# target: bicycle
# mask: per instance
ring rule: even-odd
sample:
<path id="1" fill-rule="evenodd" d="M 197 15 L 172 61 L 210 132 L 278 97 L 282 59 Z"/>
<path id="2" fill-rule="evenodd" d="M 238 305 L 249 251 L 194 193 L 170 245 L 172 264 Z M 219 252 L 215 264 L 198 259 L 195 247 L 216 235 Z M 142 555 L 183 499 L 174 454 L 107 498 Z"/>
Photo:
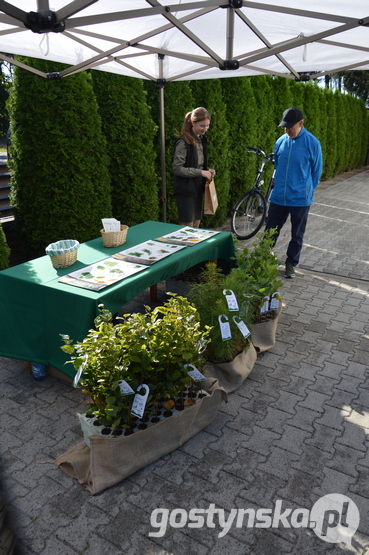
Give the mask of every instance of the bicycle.
<path id="1" fill-rule="evenodd" d="M 254 236 L 260 229 L 266 220 L 267 214 L 267 210 L 269 206 L 271 193 L 274 185 L 275 167 L 268 185 L 267 191 L 264 197 L 261 188 L 264 183 L 262 179 L 263 174 L 270 163 L 274 164 L 274 153 L 266 154 L 260 149 L 248 146 L 248 152 L 252 152 L 262 157 L 262 161 L 257 173 L 254 184 L 252 189 L 239 198 L 232 210 L 231 223 L 232 232 L 241 240 L 247 240 Z"/>

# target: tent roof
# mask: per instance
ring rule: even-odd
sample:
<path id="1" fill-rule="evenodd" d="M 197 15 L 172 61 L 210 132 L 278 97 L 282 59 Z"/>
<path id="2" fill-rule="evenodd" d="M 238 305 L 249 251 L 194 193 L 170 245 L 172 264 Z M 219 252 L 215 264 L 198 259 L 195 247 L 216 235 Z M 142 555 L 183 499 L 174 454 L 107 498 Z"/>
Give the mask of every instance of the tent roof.
<path id="1" fill-rule="evenodd" d="M 66 63 L 72 66 L 59 74 L 63 76 L 92 67 L 102 70 L 146 79 L 185 80 L 263 74 L 283 75 L 294 79 L 306 72 L 319 72 L 315 77 L 346 69 L 369 69 L 369 0 L 309 0 L 306 10 L 301 0 L 271 0 L 267 2 L 242 0 L 75 0 L 54 0 L 52 6 L 54 11 L 50 13 L 48 0 L 33 2 L 29 0 L 0 0 L 0 52 L 18 54 Z M 4 55 L 0 55 L 4 59 L 12 61 Z M 235 66 L 239 69 L 226 69 Z"/>

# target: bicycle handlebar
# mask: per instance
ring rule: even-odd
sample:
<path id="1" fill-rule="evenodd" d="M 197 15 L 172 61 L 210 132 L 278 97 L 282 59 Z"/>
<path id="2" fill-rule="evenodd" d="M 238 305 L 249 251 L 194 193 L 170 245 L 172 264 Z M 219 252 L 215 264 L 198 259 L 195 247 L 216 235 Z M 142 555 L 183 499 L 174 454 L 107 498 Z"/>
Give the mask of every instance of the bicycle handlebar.
<path id="1" fill-rule="evenodd" d="M 274 157 L 274 153 L 273 152 L 269 154 L 264 154 L 266 153 L 262 150 L 261 149 L 250 146 L 247 146 L 248 152 L 253 152 L 256 154 L 260 156 L 262 156 L 270 161 L 273 161 Z"/>

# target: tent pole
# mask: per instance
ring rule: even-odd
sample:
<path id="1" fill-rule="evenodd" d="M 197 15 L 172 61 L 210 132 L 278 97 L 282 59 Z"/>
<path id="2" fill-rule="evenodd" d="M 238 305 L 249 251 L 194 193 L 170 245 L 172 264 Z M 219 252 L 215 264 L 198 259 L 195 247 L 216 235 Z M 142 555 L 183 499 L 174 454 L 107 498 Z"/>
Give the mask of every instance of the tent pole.
<path id="1" fill-rule="evenodd" d="M 232 60 L 233 58 L 233 54 L 234 32 L 234 15 L 235 17 L 234 8 L 232 7 L 228 7 L 227 12 L 227 34 L 226 41 L 227 39 L 226 46 L 226 60 Z"/>
<path id="2" fill-rule="evenodd" d="M 165 146 L 165 128 L 164 105 L 164 90 L 165 80 L 163 77 L 163 63 L 164 55 L 160 54 L 158 55 L 159 61 L 159 77 L 160 77 L 157 81 L 159 89 L 160 122 L 160 132 L 161 154 L 161 191 L 162 213 L 162 221 L 166 223 L 166 205 L 167 201 L 166 196 L 166 169 Z"/>

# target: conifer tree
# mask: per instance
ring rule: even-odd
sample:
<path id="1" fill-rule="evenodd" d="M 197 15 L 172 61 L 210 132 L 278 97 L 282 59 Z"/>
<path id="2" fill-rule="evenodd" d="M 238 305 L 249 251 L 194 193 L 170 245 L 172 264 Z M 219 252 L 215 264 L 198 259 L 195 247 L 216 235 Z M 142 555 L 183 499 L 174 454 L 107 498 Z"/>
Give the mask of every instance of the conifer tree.
<path id="1" fill-rule="evenodd" d="M 330 89 L 323 89 L 323 95 L 325 111 L 325 128 L 327 136 L 327 140 L 323 152 L 324 165 L 323 166 L 323 178 L 328 179 L 334 176 L 334 172 L 336 164 L 337 152 L 337 138 L 336 134 L 337 126 L 337 109 L 334 94 Z"/>
<path id="2" fill-rule="evenodd" d="M 258 114 L 257 107 L 249 77 L 237 77 L 233 78 L 222 79 L 223 95 L 226 105 L 226 116 L 229 127 L 229 149 L 230 171 L 230 201 L 232 207 L 242 194 L 252 188 L 255 178 L 257 165 L 260 161 L 256 155 L 247 152 L 247 146 L 258 147 L 257 140 L 257 128 Z"/>
<path id="3" fill-rule="evenodd" d="M 347 153 L 346 138 L 348 135 L 348 123 L 346 118 L 339 116 L 344 114 L 346 105 L 345 100 L 345 95 L 343 95 L 336 90 L 334 93 L 334 101 L 336 105 L 336 112 L 338 116 L 337 121 L 337 127 L 336 131 L 337 139 L 337 145 L 335 165 L 334 170 L 334 175 L 348 170 L 350 162 L 347 158 Z"/>
<path id="4" fill-rule="evenodd" d="M 46 245 L 61 239 L 75 239 L 82 242 L 98 237 L 102 218 L 111 216 L 110 182 L 107 167 L 106 142 L 101 130 L 101 122 L 89 75 L 83 72 L 59 80 L 47 80 L 35 74 L 16 67 L 12 90 L 8 104 L 12 123 L 12 148 L 11 167 L 12 203 L 15 208 L 15 221 L 18 234 L 25 252 L 33 256 L 45 254 Z M 46 73 L 59 71 L 66 66 L 42 60 L 24 59 L 26 63 Z"/>
<path id="5" fill-rule="evenodd" d="M 5 269 L 9 267 L 9 263 L 10 249 L 7 243 L 5 234 L 1 224 L 0 222 L 0 271 Z"/>
<path id="6" fill-rule="evenodd" d="M 251 78 L 251 83 L 256 101 L 258 117 L 256 124 L 257 128 L 257 138 L 259 148 L 268 153 L 272 151 L 276 139 L 280 134 L 277 126 L 280 120 L 281 116 L 277 110 L 274 97 L 273 88 L 274 83 L 272 77 L 268 75 L 260 75 Z"/>
<path id="7" fill-rule="evenodd" d="M 159 216 L 159 200 L 157 188 L 158 177 L 156 172 L 154 138 L 156 130 L 146 99 L 146 93 L 140 79 L 99 71 L 92 71 L 92 79 L 93 87 L 97 100 L 102 123 L 102 129 L 106 139 L 108 148 L 112 203 L 113 216 L 123 224 L 131 226 L 149 220 L 157 220 Z"/>
<path id="8" fill-rule="evenodd" d="M 290 83 L 290 87 L 292 95 L 292 102 L 291 106 L 295 107 L 299 109 L 304 113 L 304 95 L 305 97 L 304 91 L 305 83 L 292 81 Z"/>
<path id="9" fill-rule="evenodd" d="M 304 121 L 307 129 L 323 143 L 325 136 L 324 130 L 326 128 L 321 125 L 325 118 L 322 118 L 322 107 L 319 101 L 321 89 L 319 89 L 317 83 L 313 82 L 304 83 L 301 88 L 304 93 L 303 108 Z"/>
<path id="10" fill-rule="evenodd" d="M 275 106 L 275 114 L 274 121 L 276 129 L 276 138 L 283 134 L 284 130 L 278 126 L 281 121 L 283 113 L 287 108 L 294 106 L 293 101 L 293 96 L 291 90 L 291 80 L 287 79 L 283 77 L 274 77 L 272 84 L 272 89 L 274 98 Z"/>

